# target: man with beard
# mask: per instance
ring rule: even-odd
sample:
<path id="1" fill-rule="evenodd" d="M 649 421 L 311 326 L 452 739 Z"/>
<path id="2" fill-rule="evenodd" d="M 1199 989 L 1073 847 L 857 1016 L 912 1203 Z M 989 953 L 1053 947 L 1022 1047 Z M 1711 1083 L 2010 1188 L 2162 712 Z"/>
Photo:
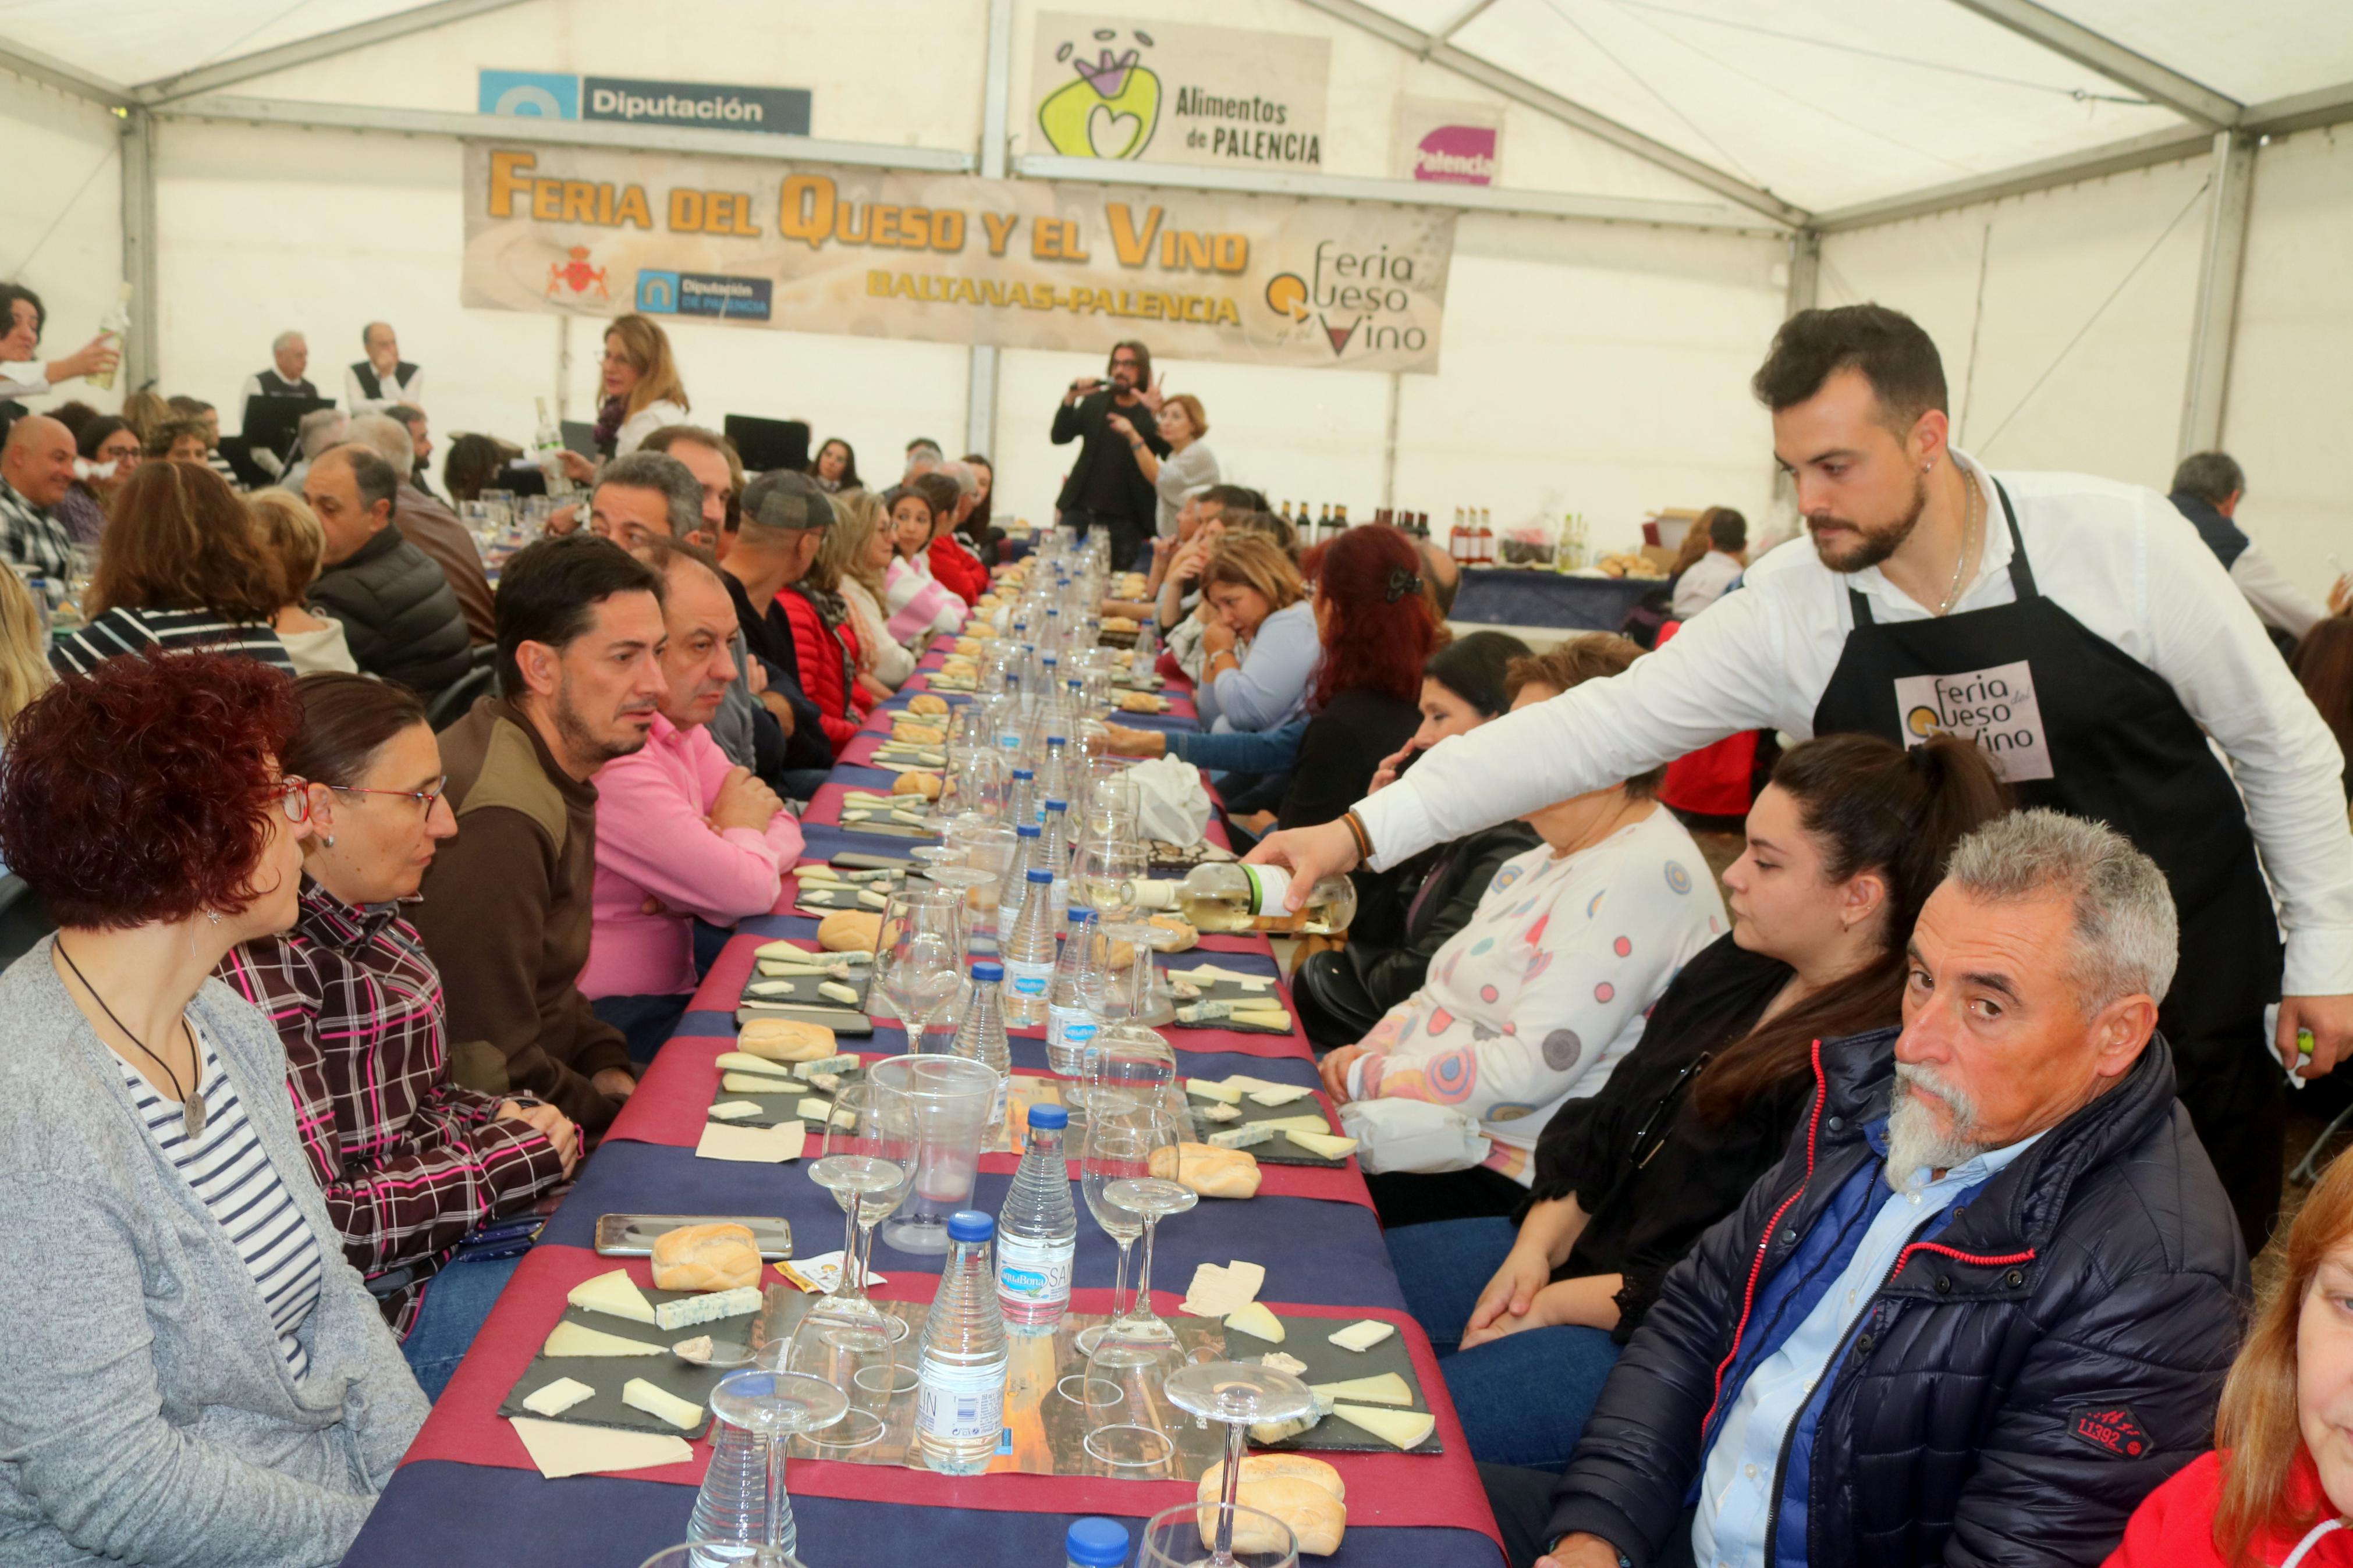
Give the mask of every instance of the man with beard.
<path id="1" fill-rule="evenodd" d="M 591 1133 L 607 1126 L 636 1085 L 621 1031 L 597 1019 L 577 986 L 591 944 L 597 769 L 644 747 L 670 687 L 661 659 L 666 639 L 662 576 L 608 541 L 584 534 L 533 543 L 506 564 L 496 597 L 500 696 L 486 696 L 439 737 L 446 790 L 460 830 L 436 856 L 411 916 L 443 977 L 452 1042 L 487 1041 L 502 1061 L 477 1052 L 489 1081 L 470 1081 L 462 1055 L 455 1077 L 483 1092 L 532 1095 L 555 1105 Z"/>
<path id="2" fill-rule="evenodd" d="M 1121 342 L 1112 349 L 1106 380 L 1082 377 L 1072 382 L 1053 420 L 1050 438 L 1058 446 L 1078 438 L 1082 444 L 1056 503 L 1060 521 L 1082 534 L 1098 527 L 1109 532 L 1112 567 L 1116 573 L 1139 568 L 1139 556 L 1156 528 L 1158 495 L 1137 466 L 1126 437 L 1110 429 L 1106 417 L 1114 411 L 1124 415 L 1155 455 L 1166 458 L 1170 449 L 1150 416 L 1157 416 L 1162 396 L 1152 377 L 1149 351 L 1139 342 Z"/>
<path id="3" fill-rule="evenodd" d="M 2172 901 L 2158 867 L 2109 827 L 2042 809 L 2000 817 L 1961 842 L 1915 927 L 1901 1028 L 1816 1046 L 1814 1110 L 1783 1161 L 1678 1268 L 1612 1372 L 1547 1513 L 1540 1475 L 1500 1468 L 1486 1476 L 1516 1561 L 1571 1568 L 1680 1563 L 1752 1568 L 1784 1563 L 1901 1568 L 1951 1563 L 2090 1564 L 2112 1551 L 2140 1499 L 2211 1445 L 2214 1406 L 2237 1344 L 2250 1273 L 2228 1202 L 2176 1096 L 2170 1050 L 2155 1031 L 2179 942 Z"/>
<path id="4" fill-rule="evenodd" d="M 1316 879 L 1368 860 L 1375 868 L 1668 761 L 1741 730 L 1875 732 L 1911 746 L 1939 729 L 1970 737 L 1991 752 L 2021 801 L 2112 824 L 2164 870 L 2180 914 L 2182 973 L 2160 1019 L 2190 1112 L 2253 1248 L 2261 1248 L 2277 1213 L 2284 1125 L 2282 1067 L 2306 1079 L 2328 1072 L 2353 1048 L 2353 863 L 2337 745 L 2221 564 L 2179 512 L 2154 490 L 2068 473 L 1996 473 L 1948 444 L 1943 367 L 1928 336 L 1900 312 L 1868 305 L 1801 312 L 1784 324 L 1754 383 L 1811 539 L 1779 547 L 1746 571 L 1746 584 L 1620 678 L 1595 682 L 1431 748 L 1409 774 L 1333 824 L 1272 836 L 1250 858 L 1293 867 L 1295 897 Z"/>

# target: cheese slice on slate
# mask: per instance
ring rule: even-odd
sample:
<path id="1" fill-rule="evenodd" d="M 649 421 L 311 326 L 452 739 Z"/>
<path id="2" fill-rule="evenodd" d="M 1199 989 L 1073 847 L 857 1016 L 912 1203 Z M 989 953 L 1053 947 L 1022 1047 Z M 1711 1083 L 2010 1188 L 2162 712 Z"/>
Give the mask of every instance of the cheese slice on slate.
<path id="1" fill-rule="evenodd" d="M 622 1398 L 624 1404 L 651 1415 L 681 1430 L 691 1430 L 700 1425 L 703 1416 L 703 1406 L 673 1395 L 643 1379 L 631 1379 L 623 1386 Z"/>
<path id="2" fill-rule="evenodd" d="M 543 1346 L 542 1354 L 552 1357 L 606 1357 L 654 1356 L 663 1353 L 662 1348 L 599 1331 L 572 1321 L 560 1321 Z"/>
<path id="3" fill-rule="evenodd" d="M 1260 1363 L 1272 1370 L 1282 1372 L 1296 1376 L 1303 1376 L 1307 1370 L 1306 1363 L 1285 1352 L 1271 1352 L 1259 1357 Z"/>
<path id="4" fill-rule="evenodd" d="M 568 1303 L 584 1310 L 605 1313 L 629 1321 L 650 1324 L 656 1321 L 654 1310 L 624 1269 L 616 1269 L 576 1285 L 567 1295 Z"/>
<path id="5" fill-rule="evenodd" d="M 722 1089 L 730 1094 L 789 1092 L 803 1087 L 793 1080 L 745 1072 L 728 1072 L 722 1076 Z"/>
<path id="6" fill-rule="evenodd" d="M 1284 1342 L 1286 1331 L 1281 1321 L 1261 1303 L 1252 1301 L 1224 1319 L 1223 1325 L 1228 1330 L 1240 1331 L 1273 1343 Z"/>
<path id="7" fill-rule="evenodd" d="M 765 943 L 755 950 L 755 959 L 789 962 L 821 956 L 791 942 L 779 940 Z"/>
<path id="8" fill-rule="evenodd" d="M 1335 1402 L 1358 1402 L 1374 1405 L 1410 1407 L 1414 1402 L 1410 1384 L 1398 1373 L 1388 1373 L 1375 1376 L 1334 1383 L 1310 1384 L 1311 1390 Z"/>
<path id="9" fill-rule="evenodd" d="M 1265 1278 L 1263 1266 L 1237 1259 L 1227 1267 L 1205 1263 L 1198 1266 L 1180 1309 L 1190 1315 L 1222 1318 L 1253 1300 Z"/>
<path id="10" fill-rule="evenodd" d="M 1330 1133 L 1293 1131 L 1286 1134 L 1292 1142 L 1315 1154 L 1327 1159 L 1339 1159 L 1353 1152 L 1359 1142 L 1356 1139 Z"/>
<path id="11" fill-rule="evenodd" d="M 857 1068 L 859 1059 L 854 1054 L 840 1053 L 829 1057 L 791 1064 L 792 1076 L 812 1083 L 820 1074 L 839 1074 Z"/>
<path id="12" fill-rule="evenodd" d="M 754 1102 L 744 1100 L 733 1100 L 714 1104 L 708 1113 L 711 1118 L 722 1121 L 734 1121 L 760 1114 L 762 1108 Z"/>
<path id="13" fill-rule="evenodd" d="M 1213 1146 L 1231 1150 L 1240 1150 L 1271 1142 L 1276 1131 L 1264 1122 L 1242 1124 L 1208 1134 L 1207 1142 Z"/>
<path id="14" fill-rule="evenodd" d="M 1197 1079 L 1187 1079 L 1186 1086 L 1188 1093 L 1227 1103 L 1239 1103 L 1243 1092 L 1241 1089 L 1224 1082 Z"/>
<path id="15" fill-rule="evenodd" d="M 1281 1085 L 1271 1089 L 1251 1090 L 1248 1096 L 1255 1104 L 1269 1108 L 1277 1108 L 1308 1097 L 1314 1091 L 1310 1088 L 1293 1085 Z"/>
<path id="16" fill-rule="evenodd" d="M 1222 1123 L 1239 1121 L 1243 1114 L 1236 1105 L 1221 1102 L 1213 1102 L 1200 1110 L 1199 1114 L 1203 1120 Z"/>
<path id="17" fill-rule="evenodd" d="M 763 1299 L 761 1289 L 754 1285 L 721 1291 L 682 1297 L 661 1304 L 654 1310 L 658 1326 L 667 1331 L 758 1310 Z"/>
<path id="18" fill-rule="evenodd" d="M 1374 1320 L 1364 1320 L 1349 1325 L 1328 1336 L 1329 1342 L 1351 1352 L 1362 1352 L 1391 1337 L 1397 1331 L 1394 1324 Z"/>
<path id="19" fill-rule="evenodd" d="M 552 1418 L 593 1395 L 596 1391 L 589 1385 L 569 1377 L 563 1377 L 544 1385 L 522 1402 L 524 1408 L 539 1415 Z"/>
<path id="20" fill-rule="evenodd" d="M 1385 1409 L 1335 1403 L 1331 1413 L 1402 1450 L 1410 1449 L 1430 1436 L 1435 1426 L 1435 1415 L 1426 1412 Z"/>
<path id="21" fill-rule="evenodd" d="M 717 1057 L 715 1065 L 723 1072 L 763 1074 L 766 1076 L 789 1079 L 792 1076 L 790 1064 L 773 1061 L 744 1052 L 725 1052 Z"/>
<path id="22" fill-rule="evenodd" d="M 1263 1446 L 1279 1443 L 1303 1433 L 1317 1425 L 1335 1409 L 1334 1401 L 1316 1394 L 1314 1411 L 1309 1415 L 1287 1420 L 1252 1424 L 1249 1428 L 1250 1438 Z"/>
<path id="23" fill-rule="evenodd" d="M 1331 1123 L 1321 1112 L 1300 1114 L 1283 1118 L 1269 1118 L 1255 1123 L 1288 1134 L 1297 1131 L 1314 1132 L 1329 1132 Z"/>

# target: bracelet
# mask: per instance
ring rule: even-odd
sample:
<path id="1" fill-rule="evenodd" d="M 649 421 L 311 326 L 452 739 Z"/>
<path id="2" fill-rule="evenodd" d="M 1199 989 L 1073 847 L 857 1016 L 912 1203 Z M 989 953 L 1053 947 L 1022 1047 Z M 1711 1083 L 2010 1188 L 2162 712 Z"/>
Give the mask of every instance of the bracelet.
<path id="1" fill-rule="evenodd" d="M 1367 861 L 1372 858 L 1373 848 L 1367 831 L 1354 809 L 1345 813 L 1340 820 L 1347 828 L 1356 846 L 1359 859 Z"/>

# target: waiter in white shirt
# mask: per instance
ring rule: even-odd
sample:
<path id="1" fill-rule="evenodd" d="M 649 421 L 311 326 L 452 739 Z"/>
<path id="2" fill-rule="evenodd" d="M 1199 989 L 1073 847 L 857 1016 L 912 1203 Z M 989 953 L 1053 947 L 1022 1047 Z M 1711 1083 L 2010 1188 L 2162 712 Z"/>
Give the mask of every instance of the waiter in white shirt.
<path id="1" fill-rule="evenodd" d="M 387 411 L 394 405 L 423 405 L 420 366 L 400 360 L 396 333 L 387 322 L 375 321 L 364 328 L 363 341 L 366 358 L 347 367 L 344 392 L 345 412 L 354 417 L 365 413 Z"/>
<path id="2" fill-rule="evenodd" d="M 1772 412 L 1775 444 L 1811 537 L 1769 552 L 1728 595 L 1622 676 L 1586 685 L 1431 748 L 1410 773 L 1335 823 L 1272 835 L 1249 858 L 1291 866 L 1295 900 L 1314 878 L 1368 861 L 1383 868 L 1437 843 L 1631 775 L 1744 729 L 1875 732 L 1911 745 L 1939 728 L 1972 736 L 2000 763 L 2020 800 L 2110 822 L 2164 868 L 2181 913 L 2181 965 L 2160 1014 L 2187 1106 L 2238 1212 L 2250 1249 L 2260 1248 L 2276 1215 L 2284 1121 L 2282 1062 L 2303 1078 L 2327 1073 L 2353 1048 L 2353 859 L 2335 742 L 2220 563 L 2179 513 L 2153 490 L 2068 473 L 1995 473 L 1948 446 L 1942 364 L 1928 336 L 1898 311 L 1858 306 L 1799 313 L 1784 325 L 1752 385 Z M 2271 1057 L 2261 1029 L 2266 1004 L 2281 1002 Z M 2231 758 L 2238 787 L 2207 744 L 2210 735 Z"/>

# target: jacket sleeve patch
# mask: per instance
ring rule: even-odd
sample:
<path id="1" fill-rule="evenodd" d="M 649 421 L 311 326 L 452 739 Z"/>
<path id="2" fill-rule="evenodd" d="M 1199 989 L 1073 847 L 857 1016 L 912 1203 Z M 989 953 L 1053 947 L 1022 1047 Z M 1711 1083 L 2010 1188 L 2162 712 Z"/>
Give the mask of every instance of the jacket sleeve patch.
<path id="1" fill-rule="evenodd" d="M 2153 1447 L 2145 1430 L 2127 1406 L 2078 1409 L 2068 1416 L 2068 1433 L 2072 1437 L 2113 1457 L 2123 1458 L 2138 1458 Z"/>

